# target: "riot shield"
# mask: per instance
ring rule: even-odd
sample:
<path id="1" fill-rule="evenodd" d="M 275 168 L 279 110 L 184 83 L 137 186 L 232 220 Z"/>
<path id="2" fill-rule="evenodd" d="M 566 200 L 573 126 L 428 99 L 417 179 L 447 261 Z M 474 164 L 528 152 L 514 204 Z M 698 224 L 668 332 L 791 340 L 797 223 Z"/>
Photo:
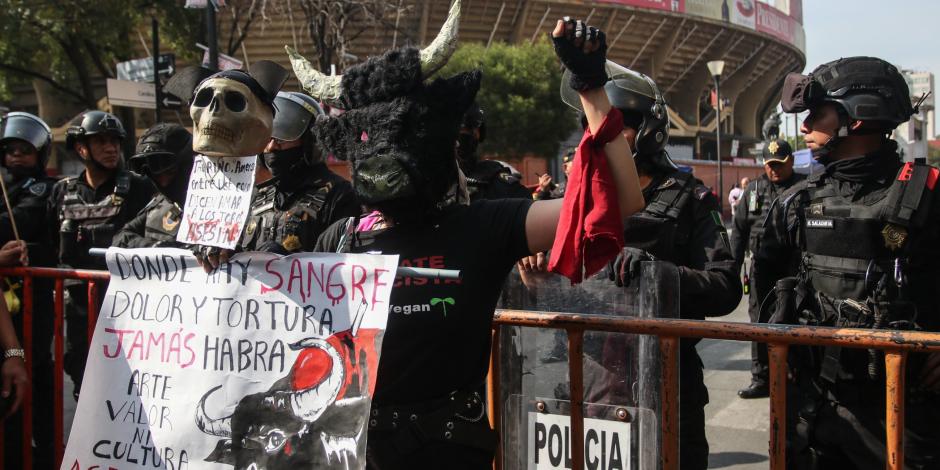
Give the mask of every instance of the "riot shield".
<path id="1" fill-rule="evenodd" d="M 635 470 L 658 469 L 660 464 L 661 366 L 658 338 L 649 336 L 587 331 L 584 335 L 583 345 L 585 469 L 617 468 Z M 571 468 L 570 433 L 570 413 L 567 338 L 565 330 L 503 326 L 500 335 L 500 404 L 502 411 L 500 430 L 503 452 L 503 468 L 507 470 Z M 526 310 L 609 316 L 678 318 L 679 298 L 678 270 L 670 262 L 642 262 L 641 274 L 626 287 L 616 287 L 604 271 L 574 287 L 563 277 L 551 274 L 521 275 L 515 270 L 507 279 L 499 305 L 503 309 Z"/>

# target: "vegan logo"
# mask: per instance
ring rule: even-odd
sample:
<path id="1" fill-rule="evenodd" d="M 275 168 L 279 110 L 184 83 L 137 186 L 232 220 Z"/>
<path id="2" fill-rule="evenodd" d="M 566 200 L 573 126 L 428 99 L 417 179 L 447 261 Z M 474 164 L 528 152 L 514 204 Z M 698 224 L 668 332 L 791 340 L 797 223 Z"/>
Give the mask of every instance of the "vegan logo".
<path id="1" fill-rule="evenodd" d="M 444 317 L 446 317 L 446 305 L 455 305 L 455 300 L 451 297 L 446 297 L 444 298 L 432 298 L 430 301 L 430 305 L 433 306 L 441 304 L 444 312 Z"/>

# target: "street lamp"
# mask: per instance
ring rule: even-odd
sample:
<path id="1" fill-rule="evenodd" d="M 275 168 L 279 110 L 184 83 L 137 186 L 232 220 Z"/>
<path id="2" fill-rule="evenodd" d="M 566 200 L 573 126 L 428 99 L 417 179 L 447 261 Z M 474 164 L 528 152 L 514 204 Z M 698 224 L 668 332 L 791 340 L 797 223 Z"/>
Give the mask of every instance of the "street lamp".
<path id="1" fill-rule="evenodd" d="M 718 173 L 718 198 L 719 208 L 723 208 L 723 183 L 722 162 L 720 148 L 720 130 L 722 102 L 720 92 L 720 77 L 723 71 L 725 64 L 724 60 L 717 60 L 707 62 L 708 69 L 714 79 L 716 99 L 716 149 Z"/>

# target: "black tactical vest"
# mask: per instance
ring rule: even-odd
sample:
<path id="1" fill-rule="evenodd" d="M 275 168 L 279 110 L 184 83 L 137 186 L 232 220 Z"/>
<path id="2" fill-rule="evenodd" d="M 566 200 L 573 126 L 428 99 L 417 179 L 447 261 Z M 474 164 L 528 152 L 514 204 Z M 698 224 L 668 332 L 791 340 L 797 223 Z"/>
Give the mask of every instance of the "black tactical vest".
<path id="1" fill-rule="evenodd" d="M 902 329 L 922 328 L 936 331 L 940 314 L 938 296 L 940 285 L 940 253 L 937 246 L 940 221 L 929 219 L 939 170 L 928 166 L 907 163 L 899 172 L 893 183 L 858 200 L 850 200 L 839 194 L 832 180 L 825 175 L 815 175 L 808 180 L 804 206 L 798 222 L 802 228 L 803 253 L 800 277 L 806 293 L 800 313 L 801 323 L 844 327 Z M 828 347 L 820 373 L 829 380 L 877 377 L 878 361 L 863 350 L 844 350 L 837 353 Z"/>
<path id="2" fill-rule="evenodd" d="M 678 265 L 686 264 L 685 256 L 690 237 L 689 229 L 691 221 L 687 215 L 683 218 L 683 210 L 691 200 L 696 184 L 695 178 L 689 173 L 676 171 L 659 182 L 649 195 L 644 195 L 649 202 L 644 209 L 628 218 L 624 225 L 626 245 L 646 251 L 659 259 L 670 261 Z"/>
<path id="3" fill-rule="evenodd" d="M 149 239 L 159 242 L 175 242 L 182 216 L 182 211 L 178 204 L 171 201 L 163 196 L 159 196 L 154 198 L 143 210 L 147 213 L 146 223 L 144 236 Z"/>
<path id="4" fill-rule="evenodd" d="M 70 178 L 66 183 L 66 189 L 58 216 L 60 223 L 60 256 L 63 262 L 79 267 L 88 266 L 83 261 L 89 259 L 88 248 L 107 248 L 111 246 L 115 234 L 121 228 L 113 221 L 119 214 L 130 189 L 131 179 L 130 174 L 122 172 L 116 176 L 113 192 L 109 196 L 98 202 L 86 202 L 80 197 L 77 177 Z"/>
<path id="5" fill-rule="evenodd" d="M 275 185 L 262 186 L 252 203 L 249 219 L 242 240 L 242 248 L 247 251 L 260 249 L 264 244 L 270 241 L 276 242 L 290 252 L 313 249 L 320 231 L 311 229 L 311 224 L 320 224 L 325 228 L 325 221 L 323 211 L 335 185 L 332 181 L 325 181 L 322 185 L 298 189 L 299 194 L 293 197 L 293 201 L 282 205 L 278 209 L 277 192 Z"/>
<path id="6" fill-rule="evenodd" d="M 746 223 L 750 227 L 748 245 L 748 249 L 752 254 L 759 253 L 760 243 L 763 236 L 767 216 L 771 206 L 778 196 L 794 184 L 803 180 L 805 176 L 795 173 L 785 184 L 775 185 L 764 175 L 757 179 L 748 189 L 747 193 L 744 197 L 747 206 Z"/>

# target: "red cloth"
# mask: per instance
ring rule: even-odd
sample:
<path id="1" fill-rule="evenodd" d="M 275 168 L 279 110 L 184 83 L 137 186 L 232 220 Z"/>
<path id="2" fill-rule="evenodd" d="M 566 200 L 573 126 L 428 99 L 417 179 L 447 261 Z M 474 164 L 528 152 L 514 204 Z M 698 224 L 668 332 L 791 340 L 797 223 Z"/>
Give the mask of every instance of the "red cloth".
<path id="1" fill-rule="evenodd" d="M 617 108 L 611 108 L 601 125 L 596 135 L 592 135 L 589 128 L 585 131 L 574 158 L 568 179 L 558 226 L 549 262 L 548 269 L 569 278 L 574 285 L 598 271 L 620 252 L 624 244 L 624 237 L 617 190 L 603 147 L 623 132 L 623 116 Z"/>

